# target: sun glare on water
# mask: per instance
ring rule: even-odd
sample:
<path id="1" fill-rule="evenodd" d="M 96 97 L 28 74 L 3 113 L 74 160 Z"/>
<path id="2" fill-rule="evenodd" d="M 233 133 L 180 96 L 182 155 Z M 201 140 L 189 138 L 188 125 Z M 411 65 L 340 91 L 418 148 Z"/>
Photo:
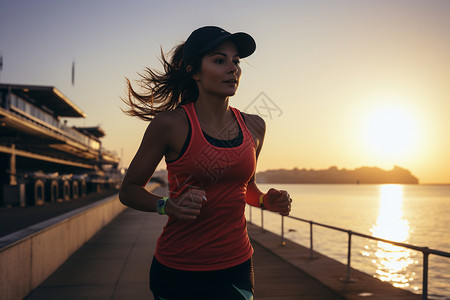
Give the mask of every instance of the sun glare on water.
<path id="1" fill-rule="evenodd" d="M 379 237 L 399 242 L 407 242 L 409 237 L 409 222 L 403 218 L 402 208 L 403 196 L 403 189 L 401 185 L 382 185 L 380 188 L 380 198 L 379 215 L 376 223 L 371 230 L 373 235 Z M 383 281 L 387 281 L 397 287 L 405 288 L 412 285 L 413 276 L 408 269 L 409 265 L 414 264 L 413 252 L 408 249 L 379 241 L 373 246 L 372 251 L 373 258 L 372 262 L 376 267 L 377 277 Z M 366 252 L 366 256 L 371 256 L 370 252 Z M 366 248 L 368 251 L 371 247 L 367 245 Z"/>

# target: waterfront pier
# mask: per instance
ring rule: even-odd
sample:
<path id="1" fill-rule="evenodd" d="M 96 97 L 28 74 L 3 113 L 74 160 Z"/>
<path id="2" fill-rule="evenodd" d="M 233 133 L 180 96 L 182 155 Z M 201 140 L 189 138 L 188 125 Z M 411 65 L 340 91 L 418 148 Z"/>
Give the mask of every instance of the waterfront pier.
<path id="1" fill-rule="evenodd" d="M 148 286 L 148 273 L 156 241 L 166 221 L 166 217 L 137 211 L 130 209 L 124 209 L 108 224 L 100 230 L 66 260 L 48 277 L 26 294 L 24 299 L 30 300 L 47 299 L 152 299 Z M 279 300 L 298 299 L 418 299 L 422 297 L 397 288 L 356 270 L 352 270 L 352 275 L 356 282 L 346 282 L 341 280 L 347 267 L 316 252 L 314 260 L 309 258 L 310 250 L 287 240 L 285 246 L 281 246 L 279 236 L 269 232 L 263 232 L 260 227 L 250 224 L 248 228 L 254 249 L 255 287 L 255 299 L 275 299 Z M 47 240 L 48 252 L 59 246 L 56 240 L 59 236 L 54 236 L 55 241 Z M 23 299 L 12 294 L 2 294 L 2 300 Z M 165 188 L 159 188 L 155 192 L 162 195 L 167 192 Z M 0 276 L 4 279 L 6 275 L 2 269 Z M 47 255 L 49 260 L 52 255 Z"/>

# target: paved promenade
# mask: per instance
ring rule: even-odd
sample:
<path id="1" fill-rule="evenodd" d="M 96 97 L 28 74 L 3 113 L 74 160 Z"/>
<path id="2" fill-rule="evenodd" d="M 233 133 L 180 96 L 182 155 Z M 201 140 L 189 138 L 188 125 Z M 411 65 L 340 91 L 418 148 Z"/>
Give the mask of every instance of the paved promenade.
<path id="1" fill-rule="evenodd" d="M 147 213 L 126 209 L 77 251 L 57 270 L 25 299 L 30 300 L 43 299 L 47 300 L 58 299 L 73 300 L 93 299 L 97 300 L 108 299 L 124 299 L 128 300 L 153 299 L 148 286 L 148 274 L 157 239 L 167 218 L 153 213 Z M 363 299 L 388 299 L 393 300 L 420 299 L 420 296 L 393 287 L 357 270 L 352 270 L 352 278 L 356 279 L 356 283 L 346 283 L 339 279 L 345 274 L 345 266 L 316 252 L 314 260 L 309 259 L 309 250 L 288 240 L 283 248 L 280 244 L 280 237 L 270 232 L 261 232 L 259 227 L 249 224 L 248 228 L 254 249 L 255 289 L 255 300 L 292 300 L 296 299 L 311 300 L 346 299 L 350 300 Z M 164 196 L 167 189 L 159 188 L 154 192 Z"/>
<path id="2" fill-rule="evenodd" d="M 166 220 L 166 217 L 127 209 L 76 252 L 53 274 L 25 299 L 30 300 L 43 299 L 47 300 L 58 299 L 93 299 L 97 300 L 108 299 L 153 299 L 148 287 L 148 272 L 156 241 Z M 298 299 L 343 299 L 314 279 L 273 254 L 254 241 L 252 241 L 255 251 L 254 260 L 256 293 L 254 299 L 275 299 L 279 300 Z"/>

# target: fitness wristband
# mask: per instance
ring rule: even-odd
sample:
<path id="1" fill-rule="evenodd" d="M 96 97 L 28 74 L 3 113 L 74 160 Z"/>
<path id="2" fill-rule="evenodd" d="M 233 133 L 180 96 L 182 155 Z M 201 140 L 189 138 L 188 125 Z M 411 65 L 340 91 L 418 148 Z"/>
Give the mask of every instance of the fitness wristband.
<path id="1" fill-rule="evenodd" d="M 265 208 L 264 205 L 264 198 L 265 194 L 261 194 L 259 197 L 259 202 L 260 208 L 264 209 Z"/>
<path id="2" fill-rule="evenodd" d="M 163 197 L 163 198 L 158 200 L 156 204 L 156 209 L 159 215 L 165 215 L 165 207 L 169 198 L 170 197 Z"/>

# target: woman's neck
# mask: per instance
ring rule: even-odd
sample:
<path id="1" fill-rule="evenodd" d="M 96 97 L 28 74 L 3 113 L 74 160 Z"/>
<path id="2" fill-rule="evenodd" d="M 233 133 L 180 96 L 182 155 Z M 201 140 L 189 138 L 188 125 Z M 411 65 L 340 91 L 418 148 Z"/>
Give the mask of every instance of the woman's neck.
<path id="1" fill-rule="evenodd" d="M 229 101 L 229 97 L 223 98 L 218 98 L 209 97 L 207 98 L 199 96 L 200 97 L 196 100 L 195 107 L 199 120 L 200 120 L 214 127 L 219 127 L 225 123 L 229 121 L 230 116 Z"/>

